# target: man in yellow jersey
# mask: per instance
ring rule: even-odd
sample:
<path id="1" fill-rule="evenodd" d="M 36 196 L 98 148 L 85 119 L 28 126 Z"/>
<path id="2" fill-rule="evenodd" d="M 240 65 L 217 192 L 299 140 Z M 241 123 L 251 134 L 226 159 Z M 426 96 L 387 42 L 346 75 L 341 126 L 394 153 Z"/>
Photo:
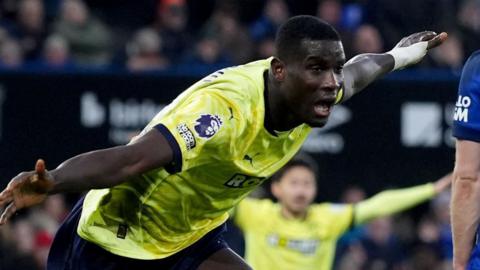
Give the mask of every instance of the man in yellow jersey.
<path id="1" fill-rule="evenodd" d="M 19 209 L 40 203 L 51 193 L 90 190 L 83 200 L 79 202 L 57 234 L 50 253 L 47 269 L 194 269 L 251 269 L 248 265 L 228 247 L 222 237 L 229 211 L 252 190 L 288 162 L 298 150 L 312 128 L 324 126 L 335 102 L 346 100 L 383 74 L 419 62 L 431 47 L 439 46 L 446 38 L 446 33 L 423 32 L 412 35 L 400 41 L 396 48 L 385 54 L 367 54 L 358 56 L 346 64 L 344 50 L 338 34 L 332 26 L 313 16 L 295 16 L 280 27 L 276 40 L 276 55 L 271 58 L 218 71 L 196 83 L 181 94 L 149 123 L 142 133 L 127 145 L 85 153 L 68 160 L 52 171 L 46 171 L 44 162 L 39 160 L 34 171 L 24 172 L 14 178 L 0 195 L 0 207 L 6 206 L 0 220 L 0 224 L 4 223 Z"/>
<path id="2" fill-rule="evenodd" d="M 317 173 L 315 164 L 305 158 L 294 158 L 272 177 L 273 182 L 271 188 L 273 194 L 278 200 L 277 204 L 268 199 L 257 199 L 247 198 L 240 202 L 236 209 L 234 216 L 234 221 L 244 233 L 246 251 L 245 256 L 246 260 L 253 269 L 258 270 L 281 269 L 310 270 L 327 270 L 332 269 L 337 241 L 341 235 L 353 226 L 359 225 L 375 218 L 396 213 L 414 206 L 429 199 L 450 186 L 451 178 L 450 174 L 432 183 L 401 189 L 385 191 L 354 205 L 326 203 L 312 204 L 316 194 L 316 177 Z"/>

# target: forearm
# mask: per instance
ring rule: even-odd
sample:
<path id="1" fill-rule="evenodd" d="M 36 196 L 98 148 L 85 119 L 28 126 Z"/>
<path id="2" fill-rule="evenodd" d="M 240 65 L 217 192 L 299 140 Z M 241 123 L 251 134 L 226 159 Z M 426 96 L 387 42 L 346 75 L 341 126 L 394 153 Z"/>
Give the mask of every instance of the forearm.
<path id="1" fill-rule="evenodd" d="M 454 262 L 456 266 L 466 266 L 468 262 L 474 241 L 477 228 L 479 224 L 480 214 L 480 183 L 477 174 L 464 174 L 460 172 L 454 172 L 454 181 L 452 187 L 453 194 L 452 195 L 451 208 L 452 226 L 454 250 Z"/>
<path id="2" fill-rule="evenodd" d="M 355 205 L 354 211 L 354 222 L 356 226 L 378 217 L 386 216 L 397 213 L 410 208 L 431 198 L 435 195 L 434 185 L 430 183 L 409 188 L 384 191 L 370 198 Z"/>
<path id="3" fill-rule="evenodd" d="M 366 87 L 375 80 L 391 71 L 400 69 L 418 62 L 427 54 L 428 42 L 422 41 L 407 46 L 399 45 L 387 53 L 379 54 L 362 54 L 354 57 L 345 64 L 344 73 L 345 75 L 344 96 L 343 100 L 346 100 Z"/>
<path id="4" fill-rule="evenodd" d="M 128 174 L 130 164 L 134 164 L 131 160 L 123 155 L 122 146 L 85 153 L 71 158 L 64 162 L 54 170 L 51 171 L 54 181 L 54 185 L 50 193 L 69 192 L 77 192 L 86 190 L 110 187 L 118 184 L 130 177 Z"/>
<path id="5" fill-rule="evenodd" d="M 395 64 L 394 59 L 390 54 L 385 53 L 383 54 L 361 54 L 356 56 L 347 62 L 344 69 L 345 78 L 344 85 L 344 99 L 345 101 L 365 88 L 371 83 L 382 76 L 393 70 Z"/>

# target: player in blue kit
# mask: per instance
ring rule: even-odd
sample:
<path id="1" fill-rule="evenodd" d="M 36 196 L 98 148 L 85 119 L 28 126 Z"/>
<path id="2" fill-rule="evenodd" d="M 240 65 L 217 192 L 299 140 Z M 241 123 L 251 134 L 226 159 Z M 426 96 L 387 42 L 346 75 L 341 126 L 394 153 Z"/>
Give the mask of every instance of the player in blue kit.
<path id="1" fill-rule="evenodd" d="M 454 172 L 454 178 L 452 187 L 453 191 L 453 195 L 451 204 L 452 218 L 452 225 L 454 245 L 454 258 L 453 262 L 455 270 L 462 270 L 467 269 L 471 270 L 480 269 L 480 242 L 475 237 L 479 226 L 480 212 L 480 50 L 471 55 L 464 67 L 461 78 L 459 87 L 458 96 L 455 106 L 453 135 L 457 138 L 456 147 L 456 160 Z"/>

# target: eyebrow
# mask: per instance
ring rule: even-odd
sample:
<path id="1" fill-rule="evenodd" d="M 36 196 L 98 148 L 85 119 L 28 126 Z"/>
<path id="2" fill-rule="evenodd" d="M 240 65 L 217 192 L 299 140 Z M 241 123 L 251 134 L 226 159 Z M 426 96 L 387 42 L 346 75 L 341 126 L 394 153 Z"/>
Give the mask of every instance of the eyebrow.
<path id="1" fill-rule="evenodd" d="M 314 61 L 324 62 L 328 62 L 328 60 L 327 60 L 323 57 L 322 56 L 310 55 L 311 56 L 307 56 L 307 59 L 306 57 L 305 62 Z M 335 64 L 339 64 L 344 65 L 346 63 L 346 59 L 343 57 L 341 58 L 339 58 L 336 62 L 335 60 Z"/>

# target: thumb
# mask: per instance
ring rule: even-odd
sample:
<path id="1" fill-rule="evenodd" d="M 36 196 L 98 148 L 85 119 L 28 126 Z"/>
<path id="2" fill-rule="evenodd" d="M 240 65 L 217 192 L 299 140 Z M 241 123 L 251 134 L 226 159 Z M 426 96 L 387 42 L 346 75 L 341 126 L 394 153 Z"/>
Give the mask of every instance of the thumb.
<path id="1" fill-rule="evenodd" d="M 34 178 L 33 176 L 32 182 L 34 182 L 44 177 L 46 171 L 45 164 L 44 160 L 40 159 L 38 159 L 35 165 L 35 172 L 36 174 Z"/>

